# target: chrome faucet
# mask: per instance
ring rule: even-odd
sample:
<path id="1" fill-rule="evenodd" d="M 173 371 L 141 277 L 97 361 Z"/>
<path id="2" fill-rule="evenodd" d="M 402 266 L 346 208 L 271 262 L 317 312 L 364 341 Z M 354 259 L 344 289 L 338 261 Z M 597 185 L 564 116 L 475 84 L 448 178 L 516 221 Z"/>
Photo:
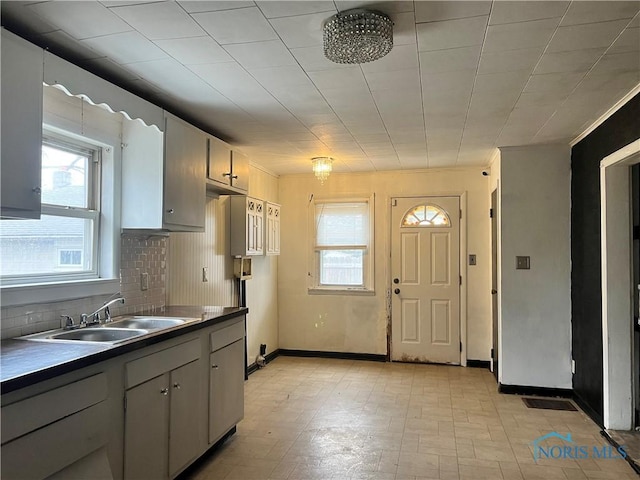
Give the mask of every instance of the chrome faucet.
<path id="1" fill-rule="evenodd" d="M 102 323 L 100 316 L 100 312 L 104 311 L 105 314 L 103 322 L 106 323 L 111 322 L 111 315 L 109 307 L 115 303 L 125 303 L 125 298 L 121 296 L 120 292 L 113 295 L 118 297 L 105 301 L 105 303 L 94 312 L 90 314 L 82 314 L 80 324 L 81 326 L 85 326 L 94 325 Z M 91 321 L 87 320 L 91 317 Z"/>

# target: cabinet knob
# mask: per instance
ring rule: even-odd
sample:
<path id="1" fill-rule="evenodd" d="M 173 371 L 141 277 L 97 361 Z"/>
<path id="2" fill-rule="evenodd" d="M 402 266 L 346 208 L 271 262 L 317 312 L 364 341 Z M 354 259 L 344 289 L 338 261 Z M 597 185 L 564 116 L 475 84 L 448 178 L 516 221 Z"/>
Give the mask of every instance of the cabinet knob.
<path id="1" fill-rule="evenodd" d="M 395 294 L 400 294 L 400 289 L 398 288 L 397 287 L 394 291 Z"/>
<path id="2" fill-rule="evenodd" d="M 165 396 L 167 396 L 169 392 L 169 389 L 168 388 L 165 388 L 161 389 L 160 393 Z"/>
<path id="3" fill-rule="evenodd" d="M 218 369 L 219 367 L 219 366 L 214 364 L 213 366 L 212 364 L 212 369 Z"/>
<path id="4" fill-rule="evenodd" d="M 230 177 L 233 179 L 238 179 L 238 175 L 231 175 Z"/>
<path id="5" fill-rule="evenodd" d="M 230 177 L 232 176 L 231 172 L 226 172 L 221 175 L 224 177 Z"/>
<path id="6" fill-rule="evenodd" d="M 173 384 L 173 388 L 176 389 L 180 389 L 181 387 L 181 385 L 180 384 L 176 382 L 176 383 Z"/>
<path id="7" fill-rule="evenodd" d="M 168 214 L 172 214 L 174 213 L 174 209 L 172 208 L 170 209 L 168 209 L 167 212 Z"/>
<path id="8" fill-rule="evenodd" d="M 37 186 L 39 187 L 34 187 L 31 191 L 37 195 L 41 195 L 41 187 Z"/>

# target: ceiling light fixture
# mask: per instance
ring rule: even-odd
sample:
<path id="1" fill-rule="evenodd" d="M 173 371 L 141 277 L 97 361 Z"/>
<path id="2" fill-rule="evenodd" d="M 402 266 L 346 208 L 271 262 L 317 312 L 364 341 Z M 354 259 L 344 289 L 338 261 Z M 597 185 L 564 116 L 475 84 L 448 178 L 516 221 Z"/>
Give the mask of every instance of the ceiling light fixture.
<path id="1" fill-rule="evenodd" d="M 324 54 L 326 58 L 336 63 L 360 64 L 374 61 L 384 56 L 390 52 L 393 46 L 393 22 L 388 16 L 380 12 L 361 9 L 353 9 L 337 13 L 326 21 L 323 28 L 323 34 Z"/>
<path id="2" fill-rule="evenodd" d="M 328 177 L 332 169 L 332 165 L 333 159 L 330 157 L 316 157 L 312 159 L 312 168 L 315 175 L 320 181 L 322 185 Z"/>

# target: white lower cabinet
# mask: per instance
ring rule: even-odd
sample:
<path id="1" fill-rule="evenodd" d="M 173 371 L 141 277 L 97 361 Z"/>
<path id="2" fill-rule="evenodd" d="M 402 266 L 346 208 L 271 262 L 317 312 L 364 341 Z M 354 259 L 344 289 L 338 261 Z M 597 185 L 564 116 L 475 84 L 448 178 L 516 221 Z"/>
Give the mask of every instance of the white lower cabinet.
<path id="1" fill-rule="evenodd" d="M 240 339 L 210 354 L 210 362 L 211 368 L 209 390 L 209 444 L 215 443 L 244 417 L 244 342 Z"/>
<path id="2" fill-rule="evenodd" d="M 165 372 L 126 390 L 124 475 L 125 479 L 163 479 L 172 478 L 184 468 L 187 464 L 201 453 L 198 430 L 206 419 L 202 418 L 200 405 L 202 400 L 201 384 L 200 339 L 194 340 L 153 354 L 134 361 L 127 364 L 127 383 L 136 383 L 148 375 L 153 376 L 161 371 Z"/>

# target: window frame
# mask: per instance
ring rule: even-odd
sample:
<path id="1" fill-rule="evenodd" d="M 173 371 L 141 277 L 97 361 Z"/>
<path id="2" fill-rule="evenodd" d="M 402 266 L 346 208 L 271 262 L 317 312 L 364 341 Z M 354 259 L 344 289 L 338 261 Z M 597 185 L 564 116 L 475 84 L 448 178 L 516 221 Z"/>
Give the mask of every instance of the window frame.
<path id="1" fill-rule="evenodd" d="M 375 193 L 369 196 L 365 196 L 338 198 L 325 198 L 313 199 L 309 203 L 309 212 L 310 250 L 310 267 L 308 275 L 310 282 L 308 289 L 308 294 L 353 295 L 375 295 L 374 281 L 375 241 L 374 235 L 375 229 Z M 350 203 L 366 203 L 368 215 L 368 240 L 366 245 L 317 246 L 318 231 L 317 206 L 324 204 L 347 204 Z M 321 284 L 321 252 L 333 250 L 363 250 L 363 285 L 345 285 Z"/>
<path id="2" fill-rule="evenodd" d="M 100 175 L 94 175 L 94 187 L 99 192 L 96 196 L 99 224 L 93 239 L 97 247 L 96 251 L 95 272 L 91 274 L 67 275 L 63 278 L 59 275 L 41 275 L 28 281 L 15 280 L 10 282 L 7 277 L 0 278 L 0 301 L 3 306 L 23 305 L 33 303 L 34 298 L 43 303 L 81 298 L 98 295 L 112 294 L 120 290 L 119 268 L 120 246 L 120 193 L 121 157 L 120 150 L 114 147 L 115 138 L 111 136 L 100 136 L 90 137 L 43 122 L 43 143 L 46 136 L 68 139 L 69 142 L 88 145 L 100 151 Z M 42 204 L 42 214 L 47 214 L 51 206 Z"/>

